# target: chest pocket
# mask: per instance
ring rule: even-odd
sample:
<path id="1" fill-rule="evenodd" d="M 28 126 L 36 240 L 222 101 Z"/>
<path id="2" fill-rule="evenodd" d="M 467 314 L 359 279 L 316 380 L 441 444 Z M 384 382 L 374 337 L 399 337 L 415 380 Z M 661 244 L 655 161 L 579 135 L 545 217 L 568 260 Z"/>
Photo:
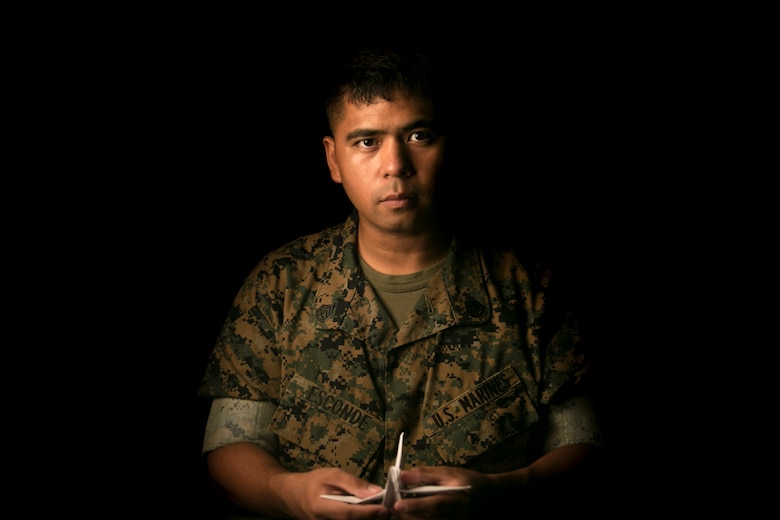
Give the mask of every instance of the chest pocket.
<path id="1" fill-rule="evenodd" d="M 384 430 L 383 423 L 355 404 L 348 394 L 324 388 L 297 373 L 284 391 L 270 424 L 270 429 L 279 436 L 281 461 L 288 469 L 302 471 L 323 466 L 337 466 L 356 476 L 362 476 L 374 470 L 371 463 L 381 442 Z"/>
<path id="2" fill-rule="evenodd" d="M 430 464 L 461 466 L 481 455 L 502 444 L 513 445 L 513 451 L 516 451 L 517 440 L 539 420 L 539 415 L 524 385 L 514 369 L 510 366 L 442 406 L 433 413 L 424 418 L 424 428 L 431 452 L 438 456 L 440 460 L 430 460 Z M 517 456 L 518 460 L 524 458 L 524 454 L 514 453 L 504 453 L 505 459 Z"/>

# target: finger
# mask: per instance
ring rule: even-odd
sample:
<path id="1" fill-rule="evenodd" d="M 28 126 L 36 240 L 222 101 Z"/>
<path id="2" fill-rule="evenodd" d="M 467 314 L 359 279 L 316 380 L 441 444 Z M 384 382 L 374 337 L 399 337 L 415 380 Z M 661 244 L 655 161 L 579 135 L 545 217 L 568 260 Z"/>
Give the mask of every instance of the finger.
<path id="1" fill-rule="evenodd" d="M 370 496 L 381 492 L 383 488 L 358 477 L 340 471 L 328 476 L 327 485 L 328 490 L 327 494 L 347 494 L 356 496 L 362 498 Z"/>
<path id="2" fill-rule="evenodd" d="M 419 485 L 423 484 L 438 485 L 449 485 L 453 475 L 439 467 L 427 466 L 420 466 L 402 471 L 400 477 L 403 484 L 410 485 Z"/>
<path id="3" fill-rule="evenodd" d="M 460 518 L 468 518 L 468 497 L 464 495 L 458 494 L 462 496 L 446 495 L 431 496 L 419 498 L 405 498 L 395 503 L 394 509 L 403 520 L 411 520 L 419 518 L 445 518 L 449 520 Z"/>

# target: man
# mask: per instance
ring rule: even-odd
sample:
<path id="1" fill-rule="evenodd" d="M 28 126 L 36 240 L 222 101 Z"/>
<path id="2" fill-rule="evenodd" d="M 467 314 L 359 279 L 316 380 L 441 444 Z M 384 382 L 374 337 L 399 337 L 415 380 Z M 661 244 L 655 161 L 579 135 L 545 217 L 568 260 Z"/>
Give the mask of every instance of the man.
<path id="1" fill-rule="evenodd" d="M 331 133 L 322 140 L 332 180 L 341 185 L 355 209 L 344 223 L 294 241 L 267 255 L 246 278 L 221 332 L 200 387 L 200 395 L 214 399 L 204 441 L 209 476 L 229 500 L 243 509 L 272 517 L 317 518 L 480 518 L 492 511 L 530 511 L 571 481 L 593 458 L 602 439 L 589 394 L 589 360 L 576 317 L 556 290 L 556 278 L 546 265 L 513 251 L 484 248 L 452 227 L 444 189 L 450 178 L 452 113 L 437 70 L 426 53 L 378 47 L 358 52 L 328 95 L 327 112 Z M 337 494 L 365 498 L 381 491 L 402 437 L 400 486 L 455 486 L 466 490 L 422 496 L 405 495 L 388 507 L 379 502 L 356 504 L 326 498 Z"/>

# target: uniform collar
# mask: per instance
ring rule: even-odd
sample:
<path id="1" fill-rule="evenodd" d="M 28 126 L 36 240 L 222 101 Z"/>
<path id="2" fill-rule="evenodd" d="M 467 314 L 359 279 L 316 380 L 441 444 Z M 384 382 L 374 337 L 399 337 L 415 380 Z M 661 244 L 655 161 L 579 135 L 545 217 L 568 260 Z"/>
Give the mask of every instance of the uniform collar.
<path id="1" fill-rule="evenodd" d="M 406 343 L 456 325 L 485 323 L 490 317 L 489 297 L 486 290 L 483 259 L 478 249 L 470 247 L 461 249 L 455 239 L 451 244 L 449 254 L 440 271 L 433 278 L 427 292 L 428 300 L 427 314 L 398 331 L 393 324 L 382 319 L 373 290 L 359 266 L 357 250 L 357 214 L 354 210 L 342 226 L 335 228 L 330 258 L 315 297 L 315 327 L 325 329 L 341 329 L 351 335 L 358 336 L 377 345 L 393 337 L 393 343 Z"/>

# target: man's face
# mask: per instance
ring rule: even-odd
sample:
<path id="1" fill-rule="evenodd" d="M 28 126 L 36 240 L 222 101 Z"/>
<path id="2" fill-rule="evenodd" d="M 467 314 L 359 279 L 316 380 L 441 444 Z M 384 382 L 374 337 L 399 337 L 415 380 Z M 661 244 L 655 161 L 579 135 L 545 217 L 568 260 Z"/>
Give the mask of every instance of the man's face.
<path id="1" fill-rule="evenodd" d="M 333 127 L 333 137 L 325 137 L 323 141 L 332 179 L 343 186 L 348 197 L 359 213 L 361 226 L 373 226 L 377 231 L 394 234 L 412 234 L 425 230 L 433 217 L 434 194 L 437 180 L 444 158 L 445 139 L 434 127 L 434 108 L 426 98 L 397 96 L 393 102 L 380 99 L 369 105 L 347 104 L 341 119 Z"/>

